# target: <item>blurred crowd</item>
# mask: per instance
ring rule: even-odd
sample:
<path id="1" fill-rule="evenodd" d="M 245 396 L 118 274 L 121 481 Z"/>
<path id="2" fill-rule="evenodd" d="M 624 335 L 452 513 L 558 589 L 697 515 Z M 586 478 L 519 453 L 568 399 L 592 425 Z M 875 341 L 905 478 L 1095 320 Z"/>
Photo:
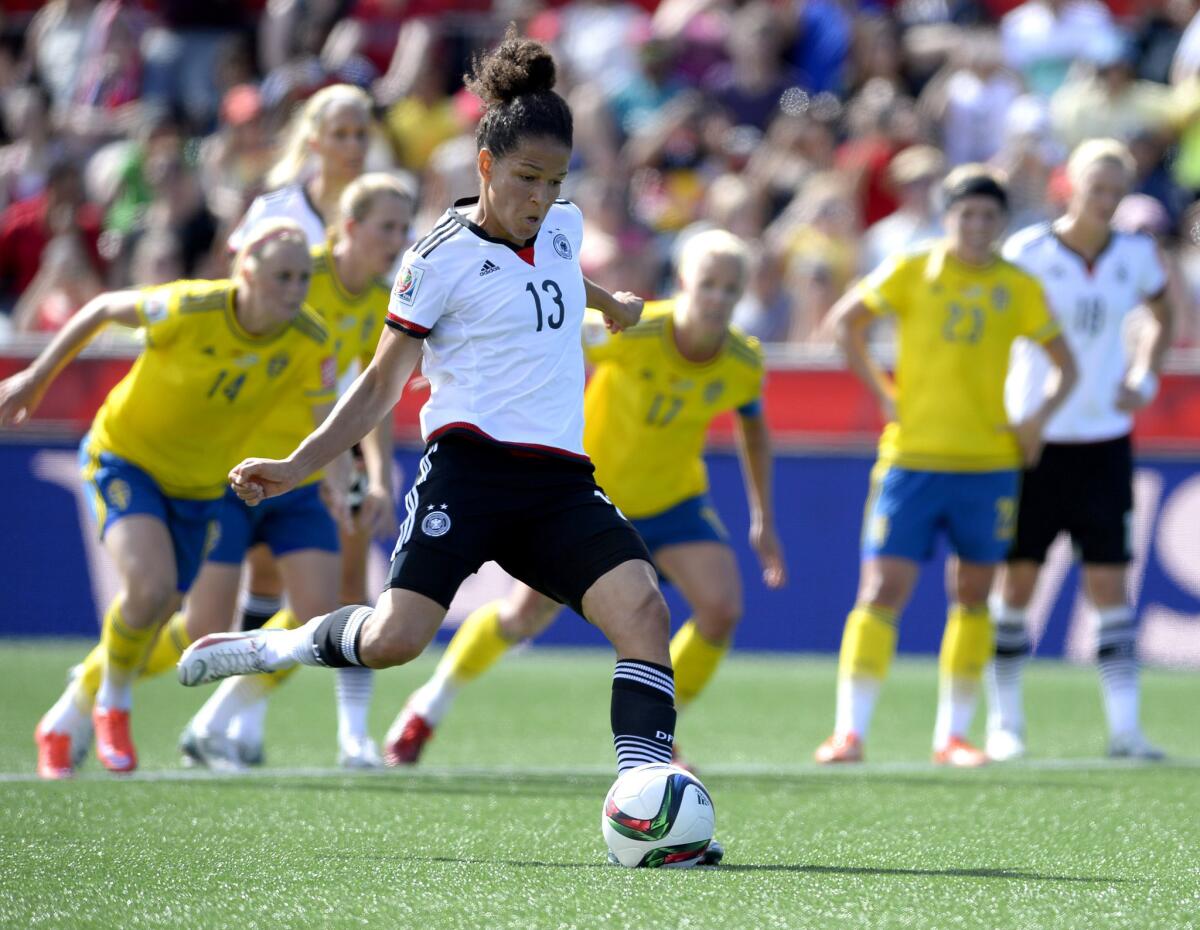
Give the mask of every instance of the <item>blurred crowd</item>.
<path id="1" fill-rule="evenodd" d="M 1200 0 L 608 0 L 50 0 L 1 0 L 0 12 L 0 333 L 54 330 L 99 290 L 226 274 L 227 238 L 250 203 L 277 175 L 289 123 L 303 102 L 328 84 L 349 83 L 370 93 L 376 123 L 366 167 L 407 173 L 421 197 L 414 238 L 453 200 L 476 191 L 473 130 L 481 109 L 460 80 L 474 52 L 497 40 L 509 20 L 555 49 L 561 91 L 575 109 L 577 149 L 566 192 L 585 213 L 584 271 L 604 286 L 656 297 L 672 290 L 673 257 L 688 234 L 719 225 L 752 241 L 757 268 L 736 320 L 763 340 L 813 346 L 828 338 L 822 320 L 839 293 L 886 256 L 939 235 L 938 181 L 955 165 L 980 160 L 1004 169 L 1011 181 L 1013 229 L 1058 216 L 1068 194 L 1063 165 L 1071 147 L 1089 136 L 1115 136 L 1129 144 L 1138 164 L 1137 190 L 1120 206 L 1118 226 L 1156 235 L 1169 256 L 1179 305 L 1189 309 L 1177 335 L 1181 345 L 1200 344 Z M 293 180 L 311 170 L 300 157 Z"/>

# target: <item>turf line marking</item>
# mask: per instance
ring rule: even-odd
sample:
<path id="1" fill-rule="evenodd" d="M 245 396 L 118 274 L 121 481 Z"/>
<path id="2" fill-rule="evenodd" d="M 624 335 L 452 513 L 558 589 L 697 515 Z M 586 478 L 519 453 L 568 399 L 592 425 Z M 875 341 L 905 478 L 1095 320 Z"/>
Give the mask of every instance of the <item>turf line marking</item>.
<path id="1" fill-rule="evenodd" d="M 323 779 L 361 779 L 378 778 L 428 780 L 491 777 L 497 778 L 594 777 L 612 776 L 611 765 L 573 765 L 569 766 L 425 766 L 413 769 L 349 770 L 338 768 L 305 767 L 252 769 L 240 772 L 220 772 L 204 769 L 167 769 L 142 771 L 116 777 L 91 766 L 74 777 L 76 782 L 117 781 L 144 782 L 205 782 L 233 780 L 262 781 L 296 778 Z M 896 774 L 943 774 L 956 771 L 930 763 L 913 761 L 827 767 L 811 763 L 784 765 L 737 763 L 705 765 L 702 770 L 703 777 L 723 778 L 780 776 L 785 777 L 806 776 L 827 778 L 886 776 Z M 1200 769 L 1200 759 L 1174 759 L 1159 764 L 1099 758 L 1028 760 L 984 767 L 983 773 L 1046 771 L 1056 772 L 1091 771 L 1163 771 Z M 35 772 L 0 772 L 0 784 L 20 784 L 41 782 Z"/>

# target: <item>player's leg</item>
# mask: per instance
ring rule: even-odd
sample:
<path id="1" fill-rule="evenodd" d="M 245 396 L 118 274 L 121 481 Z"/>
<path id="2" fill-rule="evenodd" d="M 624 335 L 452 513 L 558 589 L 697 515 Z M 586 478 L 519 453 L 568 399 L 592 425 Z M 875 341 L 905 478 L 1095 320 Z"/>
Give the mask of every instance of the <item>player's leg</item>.
<path id="1" fill-rule="evenodd" d="M 1023 706 L 1023 673 L 1032 650 L 1028 629 L 1027 612 L 1041 569 L 1041 562 L 1026 558 L 1015 558 L 999 568 L 989 603 L 995 627 L 995 650 L 993 659 L 985 671 L 985 691 L 988 708 L 987 731 L 987 752 L 990 758 L 1001 761 L 1019 758 L 1025 754 L 1025 718 Z"/>
<path id="2" fill-rule="evenodd" d="M 270 548 L 263 543 L 251 547 L 245 555 L 246 579 L 245 587 L 240 600 L 240 630 L 260 629 L 283 608 L 284 581 Z"/>
<path id="3" fill-rule="evenodd" d="M 1071 449 L 1048 443 L 1036 468 L 1022 472 L 1014 538 L 993 589 L 989 604 L 995 626 L 995 654 L 985 673 L 988 708 L 987 749 L 989 757 L 1001 761 L 1018 758 L 1025 753 L 1025 718 L 1023 710 L 1023 673 L 1032 650 L 1028 629 L 1027 612 L 1046 553 L 1058 534 L 1067 525 L 1064 501 L 1074 494 L 1075 477 L 1070 462 Z"/>
<path id="4" fill-rule="evenodd" d="M 967 743 L 967 735 L 977 705 L 984 667 L 991 660 L 994 649 L 994 635 L 987 599 L 996 571 L 995 563 L 976 563 L 953 557 L 946 565 L 947 599 L 950 605 L 939 657 L 939 695 L 933 741 L 934 762 L 969 767 L 987 762 L 986 754 Z"/>
<path id="5" fill-rule="evenodd" d="M 714 542 L 697 542 L 660 548 L 654 554 L 655 562 L 663 573 L 680 591 L 692 610 L 692 614 L 671 640 L 670 649 L 676 681 L 676 703 L 679 710 L 685 709 L 705 688 L 727 650 L 742 613 L 742 595 L 741 580 L 732 550 L 726 544 Z"/>
<path id="6" fill-rule="evenodd" d="M 335 686 L 337 705 L 339 764 L 355 767 L 375 767 L 381 763 L 378 750 L 368 731 L 368 720 L 374 685 L 374 674 L 370 669 L 348 667 L 338 670 Z M 339 563 L 340 593 L 339 605 L 368 603 L 369 598 L 367 591 L 367 564 L 372 539 L 369 532 L 347 532 L 345 528 L 339 526 L 338 531 L 341 554 Z"/>
<path id="7" fill-rule="evenodd" d="M 898 618 L 908 601 L 919 574 L 920 562 L 928 558 L 932 547 L 941 500 L 936 475 L 877 465 L 873 470 L 871 488 L 864 510 L 859 586 L 854 607 L 846 619 L 839 659 L 834 733 L 814 753 L 818 763 L 860 762 L 873 711 L 896 648 Z"/>
<path id="8" fill-rule="evenodd" d="M 424 746 L 449 710 L 460 689 L 484 673 L 515 643 L 537 636 L 552 623 L 560 608 L 559 604 L 517 580 L 504 599 L 486 603 L 475 610 L 465 619 L 451 640 L 432 677 L 412 694 L 390 728 L 385 739 L 384 759 L 390 766 L 416 764 Z"/>
<path id="9" fill-rule="evenodd" d="M 995 638 L 987 599 L 998 567 L 1012 547 L 1015 530 L 1019 474 L 1014 470 L 980 473 L 950 474 L 942 478 L 947 491 L 943 516 L 955 557 L 947 562 L 946 582 L 948 606 L 947 621 L 939 657 L 939 700 L 933 740 L 934 762 L 957 766 L 974 766 L 986 763 L 987 755 L 965 739 L 978 701 L 984 669 L 993 658 Z"/>

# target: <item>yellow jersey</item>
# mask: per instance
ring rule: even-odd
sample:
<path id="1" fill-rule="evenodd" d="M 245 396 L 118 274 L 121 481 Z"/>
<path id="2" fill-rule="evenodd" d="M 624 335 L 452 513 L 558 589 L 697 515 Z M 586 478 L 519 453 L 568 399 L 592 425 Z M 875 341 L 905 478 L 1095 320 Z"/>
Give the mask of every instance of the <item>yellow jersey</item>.
<path id="1" fill-rule="evenodd" d="M 859 298 L 873 313 L 894 315 L 897 321 L 896 388 L 897 421 L 886 425 L 879 444 L 879 462 L 915 470 L 970 472 L 1019 468 L 1021 459 L 1016 439 L 1009 429 L 1003 395 L 1011 344 L 1019 335 L 1044 344 L 1060 332 L 1036 278 L 997 256 L 988 266 L 974 267 L 955 259 L 944 243 L 889 260 L 859 284 Z"/>
<path id="2" fill-rule="evenodd" d="M 304 307 L 295 319 L 273 332 L 257 336 L 246 331 L 235 318 L 233 281 L 181 281 L 144 290 L 136 309 L 145 331 L 146 346 L 125 378 L 109 394 L 93 422 L 90 441 L 98 450 L 111 452 L 148 472 L 167 496 L 191 499 L 216 499 L 223 495 L 229 469 L 239 461 L 250 437 L 281 397 L 301 396 L 309 406 L 331 402 L 334 396 L 335 366 L 328 329 L 312 311 Z"/>
<path id="3" fill-rule="evenodd" d="M 337 394 L 343 393 L 372 358 L 383 327 L 390 296 L 390 286 L 383 280 L 373 281 L 362 293 L 352 294 L 337 277 L 336 267 L 327 242 L 311 250 L 313 261 L 312 276 L 306 302 L 308 308 L 323 320 L 332 341 L 332 351 L 336 360 Z M 302 392 L 296 391 L 276 403 L 245 446 L 244 456 L 285 458 L 314 430 L 313 404 Z M 305 485 L 323 477 L 321 471 L 306 478 Z"/>
<path id="4" fill-rule="evenodd" d="M 584 448 L 595 465 L 597 483 L 629 518 L 653 516 L 708 490 L 708 478 L 702 455 L 707 429 L 716 416 L 730 409 L 755 415 L 762 395 L 765 367 L 758 341 L 732 328 L 721 350 L 710 360 L 697 363 L 683 357 L 676 346 L 673 320 L 674 300 L 648 302 L 639 325 L 620 334 L 585 340 L 585 356 L 596 368 L 585 392 Z"/>

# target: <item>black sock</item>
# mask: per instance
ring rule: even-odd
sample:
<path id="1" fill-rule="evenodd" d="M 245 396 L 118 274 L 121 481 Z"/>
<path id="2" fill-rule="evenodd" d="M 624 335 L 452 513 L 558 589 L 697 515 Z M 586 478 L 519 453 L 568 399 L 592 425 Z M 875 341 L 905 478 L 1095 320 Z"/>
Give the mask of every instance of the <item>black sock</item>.
<path id="1" fill-rule="evenodd" d="M 618 760 L 618 774 L 645 763 L 671 761 L 676 712 L 674 704 L 674 680 L 671 668 L 639 660 L 619 660 L 614 671 L 611 707 L 611 723 Z"/>
<path id="2" fill-rule="evenodd" d="M 349 605 L 326 614 L 313 633 L 313 650 L 318 661 L 324 666 L 337 668 L 363 665 L 358 654 L 358 644 L 362 625 L 373 613 L 372 607 Z"/>
<path id="3" fill-rule="evenodd" d="M 248 592 L 242 597 L 241 631 L 260 629 L 282 608 L 282 598 L 271 595 L 261 595 Z"/>

